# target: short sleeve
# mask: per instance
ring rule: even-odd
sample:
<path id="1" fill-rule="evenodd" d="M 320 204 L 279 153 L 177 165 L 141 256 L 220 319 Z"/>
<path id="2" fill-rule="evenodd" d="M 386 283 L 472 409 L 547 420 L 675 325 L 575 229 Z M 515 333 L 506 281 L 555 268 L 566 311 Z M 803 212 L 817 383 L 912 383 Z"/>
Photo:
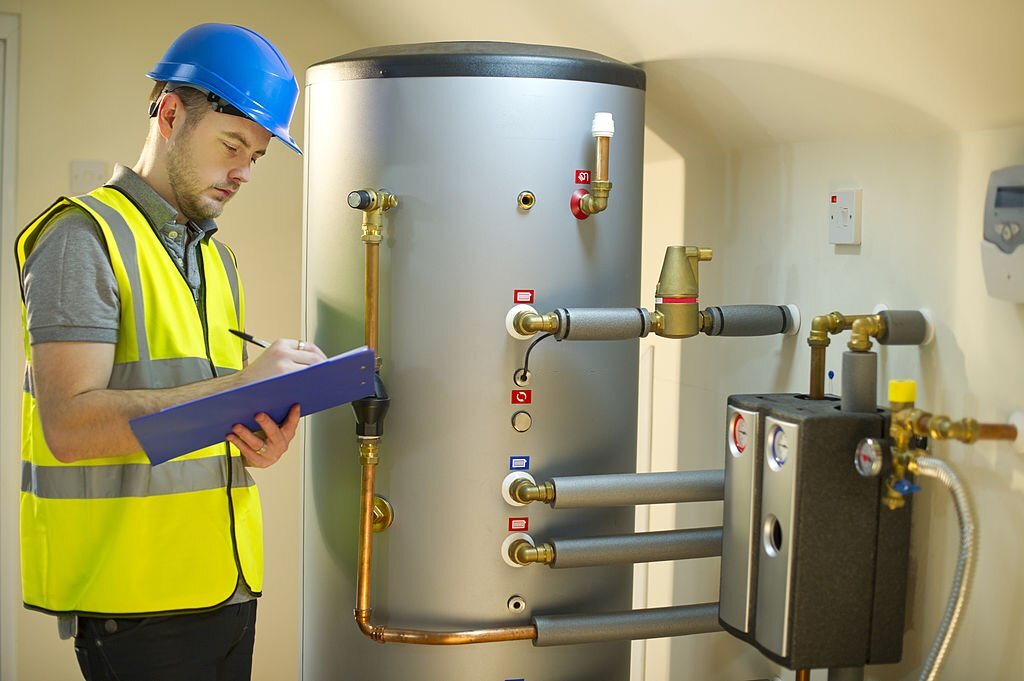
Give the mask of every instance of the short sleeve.
<path id="1" fill-rule="evenodd" d="M 61 341 L 76 341 L 116 343 L 119 335 L 120 306 L 118 288 L 105 242 L 94 220 L 80 208 L 70 208 L 54 219 L 39 239 L 25 262 L 22 278 L 30 343 Z"/>

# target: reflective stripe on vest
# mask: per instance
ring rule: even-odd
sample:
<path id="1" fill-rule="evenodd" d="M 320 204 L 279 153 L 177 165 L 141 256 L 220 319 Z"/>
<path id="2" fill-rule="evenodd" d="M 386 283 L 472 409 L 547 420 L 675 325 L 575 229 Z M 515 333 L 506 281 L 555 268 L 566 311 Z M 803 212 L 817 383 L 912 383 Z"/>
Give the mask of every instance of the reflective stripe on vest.
<path id="1" fill-rule="evenodd" d="M 40 498 L 57 499 L 106 499 L 153 496 L 201 491 L 226 487 L 228 483 L 223 456 L 196 459 L 173 460 L 157 466 L 146 464 L 129 464 L 93 466 L 37 466 L 28 461 L 22 461 L 21 491 Z M 240 458 L 232 457 L 231 462 L 231 488 L 249 487 L 256 484 Z"/>
<path id="2" fill-rule="evenodd" d="M 235 448 L 224 443 L 192 452 L 159 466 L 150 466 L 143 453 L 68 463 L 58 462 L 46 444 L 28 370 L 23 397 L 21 516 L 23 592 L 26 606 L 40 610 L 89 614 L 142 614 L 211 609 L 231 598 L 240 573 L 250 589 L 258 594 L 262 587 L 262 526 L 258 491 Z M 231 250 L 209 237 L 198 246 L 204 292 L 199 303 L 145 215 L 118 189 L 105 186 L 82 197 L 59 200 L 18 236 L 17 257 L 20 271 L 38 239 L 59 213 L 76 206 L 92 217 L 106 245 L 118 290 L 121 319 L 108 388 L 121 390 L 174 387 L 241 370 L 242 342 L 226 330 L 244 327 L 244 297 Z M 29 368 L 32 356 L 26 328 L 25 339 Z"/>

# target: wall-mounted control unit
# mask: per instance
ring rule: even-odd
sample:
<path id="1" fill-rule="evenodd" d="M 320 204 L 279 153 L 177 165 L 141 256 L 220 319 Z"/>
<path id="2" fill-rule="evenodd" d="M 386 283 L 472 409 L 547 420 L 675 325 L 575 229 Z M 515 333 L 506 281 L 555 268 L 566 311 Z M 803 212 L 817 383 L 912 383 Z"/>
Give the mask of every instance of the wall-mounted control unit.
<path id="1" fill-rule="evenodd" d="M 1024 165 L 998 169 L 991 174 L 986 198 L 983 233 L 981 245 L 982 262 L 988 293 L 994 297 L 1016 302 L 1024 302 Z"/>

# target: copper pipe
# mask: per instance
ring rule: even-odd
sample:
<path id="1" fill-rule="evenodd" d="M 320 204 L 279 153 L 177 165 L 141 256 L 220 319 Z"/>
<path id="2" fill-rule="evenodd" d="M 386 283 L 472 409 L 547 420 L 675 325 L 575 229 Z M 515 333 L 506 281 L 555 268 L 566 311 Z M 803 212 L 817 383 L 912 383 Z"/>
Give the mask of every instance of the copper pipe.
<path id="1" fill-rule="evenodd" d="M 595 180 L 602 181 L 608 180 L 609 168 L 610 138 L 606 136 L 600 136 L 596 138 L 597 142 L 596 147 L 596 175 Z"/>
<path id="2" fill-rule="evenodd" d="M 384 627 L 378 628 L 373 639 L 383 643 L 400 643 L 430 645 L 456 645 L 523 640 L 533 640 L 537 637 L 536 627 L 530 624 L 525 626 L 446 632 L 435 632 L 415 630 L 393 629 Z"/>
<path id="3" fill-rule="evenodd" d="M 811 681 L 811 670 L 807 669 L 803 669 L 799 670 L 796 670 L 795 681 Z"/>
<path id="4" fill-rule="evenodd" d="M 1017 439 L 1018 435 L 1018 430 L 1015 425 L 1003 424 L 992 424 L 984 423 L 979 425 L 978 440 L 1006 440 L 1013 441 Z"/>
<path id="5" fill-rule="evenodd" d="M 371 584 L 373 502 L 375 485 L 376 463 L 363 463 L 362 468 L 362 480 L 360 500 L 360 510 L 358 548 L 356 613 L 367 613 L 366 622 L 369 623 L 369 617 L 372 612 L 370 605 L 370 582 Z"/>
<path id="6" fill-rule="evenodd" d="M 824 400 L 825 363 L 826 355 L 826 346 L 822 345 L 816 345 L 811 347 L 811 362 L 810 375 L 809 398 L 812 400 Z"/>
<path id="7" fill-rule="evenodd" d="M 365 292 L 364 329 L 365 345 L 377 354 L 377 368 L 380 369 L 378 314 L 379 316 L 379 242 L 367 242 L 365 244 L 365 275 L 364 288 Z"/>
<path id="8" fill-rule="evenodd" d="M 375 478 L 377 462 L 376 449 L 369 455 L 362 456 L 362 480 L 360 502 L 356 608 L 353 614 L 361 631 L 375 641 L 427 645 L 456 645 L 521 640 L 533 640 L 537 637 L 536 627 L 532 625 L 448 632 L 398 629 L 372 625 L 372 609 L 370 605 L 372 555 L 372 539 L 373 501 L 375 493 Z M 361 450 L 366 443 L 361 443 Z"/>
<path id="9" fill-rule="evenodd" d="M 959 420 L 954 420 L 947 416 L 928 413 L 918 410 L 909 412 L 914 434 L 941 440 L 956 440 L 969 444 L 982 440 L 1005 440 L 1012 441 L 1016 439 L 1018 434 L 1017 428 L 1010 424 L 981 423 L 971 418 L 966 418 Z"/>

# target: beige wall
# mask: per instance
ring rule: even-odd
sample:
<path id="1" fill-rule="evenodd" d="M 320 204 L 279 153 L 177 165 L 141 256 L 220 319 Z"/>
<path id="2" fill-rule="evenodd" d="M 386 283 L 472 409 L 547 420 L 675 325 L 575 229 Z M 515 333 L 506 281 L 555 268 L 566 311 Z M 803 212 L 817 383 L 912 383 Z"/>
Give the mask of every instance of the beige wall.
<path id="1" fill-rule="evenodd" d="M 644 64 L 649 74 L 643 301 L 649 306 L 663 245 L 680 242 L 715 247 L 715 260 L 702 267 L 702 300 L 707 303 L 794 302 L 807 317 L 834 309 L 863 312 L 878 304 L 930 308 L 937 322 L 936 344 L 924 349 L 894 348 L 881 351 L 882 376 L 918 378 L 922 406 L 996 421 L 1024 405 L 1024 308 L 987 297 L 977 252 L 985 182 L 991 169 L 1024 161 L 1024 82 L 1016 71 L 1024 4 L 1007 0 L 828 3 L 807 1 L 701 0 L 612 2 L 528 0 L 501 5 L 458 0 L 437 3 L 379 0 L 370 7 L 347 0 L 256 1 L 243 5 L 192 0 L 171 4 L 42 0 L 0 0 L 0 9 L 23 15 L 17 211 L 22 224 L 66 188 L 70 159 L 133 162 L 145 130 L 143 72 L 180 29 L 203 20 L 240 21 L 268 34 L 298 67 L 364 45 L 454 39 L 489 39 L 569 45 Z M 680 345 L 654 338 L 644 344 L 644 366 L 651 366 L 652 469 L 720 466 L 722 405 L 730 392 L 803 389 L 806 383 L 806 327 L 800 338 L 745 340 L 697 338 Z M 982 534 L 977 579 L 946 678 L 1024 678 L 1024 580 L 1019 530 L 1024 524 L 1024 459 L 1002 445 L 941 445 L 935 451 L 955 465 L 971 488 Z M 252 329 L 269 336 L 294 335 L 299 328 L 301 208 L 301 161 L 277 145 L 221 224 L 237 251 L 247 285 Z M 296 448 L 280 466 L 259 476 L 267 515 L 268 589 L 261 606 L 256 679 L 296 679 L 298 632 L 300 455 Z M 869 672 L 870 679 L 912 680 L 941 615 L 955 557 L 955 516 L 945 495 L 926 489 L 919 498 L 913 538 L 914 566 L 906 661 Z M 7 530 L 0 548 L 0 670 L 3 681 L 72 678 L 73 655 L 54 639 L 51 619 L 20 611 L 8 578 L 16 568 L 16 546 Z M 647 679 L 704 678 L 726 681 L 771 675 L 777 668 L 724 634 L 646 644 Z M 650 568 L 646 602 L 655 605 L 707 600 L 717 591 L 717 561 Z M 846 185 L 864 188 L 863 246 L 831 248 L 825 235 L 825 197 Z M 716 523 L 721 511 L 714 508 L 651 509 L 651 529 Z M 10 526 L 12 495 L 0 491 L 1 530 Z M 9 401 L 18 379 L 5 373 L 2 390 Z M 4 292 L 16 285 L 8 269 L 0 268 Z M 841 343 L 834 343 L 829 364 L 838 361 Z"/>

